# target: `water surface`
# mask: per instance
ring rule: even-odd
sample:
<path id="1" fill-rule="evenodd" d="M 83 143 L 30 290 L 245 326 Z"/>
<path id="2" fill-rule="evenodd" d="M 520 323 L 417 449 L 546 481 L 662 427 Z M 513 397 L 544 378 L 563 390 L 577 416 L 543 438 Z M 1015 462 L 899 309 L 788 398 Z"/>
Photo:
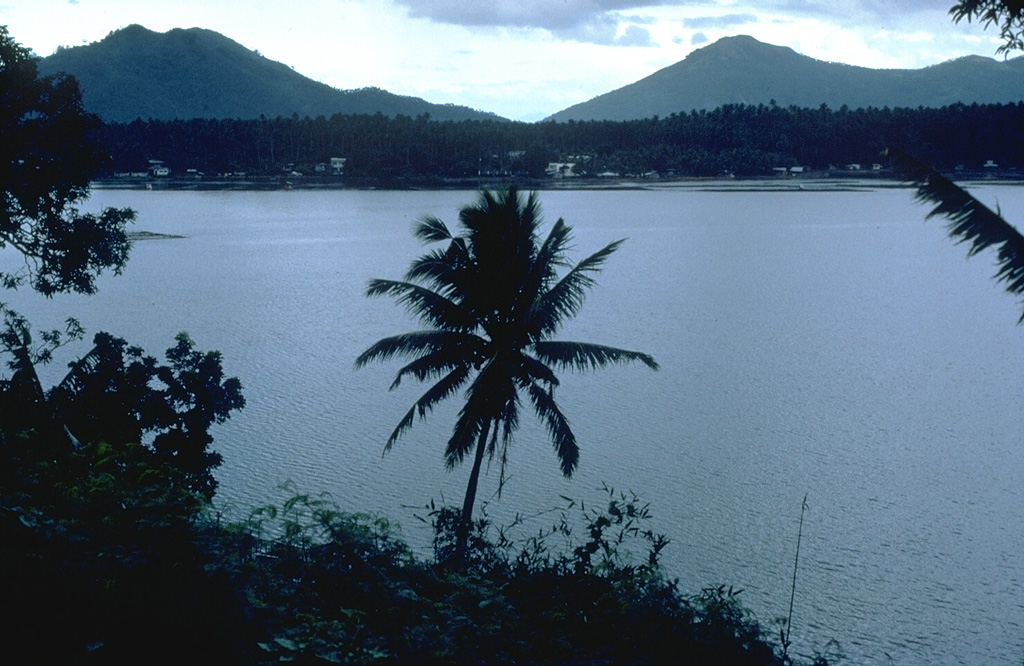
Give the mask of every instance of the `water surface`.
<path id="1" fill-rule="evenodd" d="M 582 457 L 576 478 L 563 480 L 542 428 L 527 416 L 513 446 L 506 492 L 496 499 L 497 469 L 487 470 L 480 492 L 496 520 L 545 512 L 565 495 L 597 501 L 602 483 L 636 491 L 651 502 L 656 527 L 673 538 L 664 560 L 685 591 L 720 583 L 742 588 L 745 602 L 765 624 L 786 614 L 801 500 L 808 496 L 793 626 L 795 652 L 807 655 L 835 638 L 853 664 L 1019 664 L 1024 653 L 1024 506 L 1020 408 L 1024 394 L 1024 338 L 1016 322 L 1022 306 L 991 280 L 993 261 L 987 254 L 968 260 L 905 190 L 740 192 L 666 188 L 652 191 L 559 191 L 540 194 L 547 219 L 563 217 L 575 228 L 577 260 L 619 237 L 629 239 L 611 259 L 582 313 L 560 336 L 646 351 L 663 366 L 657 374 L 639 366 L 563 376 L 557 396 L 581 441 Z M 137 242 L 123 277 L 103 279 L 96 297 L 16 298 L 39 321 L 55 326 L 70 312 L 91 331 L 108 330 L 156 354 L 170 346 L 177 331 L 189 330 L 200 349 L 220 349 L 227 373 L 241 377 L 249 406 L 214 433 L 225 463 L 218 473 L 220 506 L 236 517 L 282 495 L 274 489 L 288 479 L 306 491 L 328 490 L 345 509 L 379 511 L 401 523 L 410 542 L 427 543 L 412 509 L 433 500 L 460 501 L 468 468 L 446 473 L 441 452 L 459 404 L 437 410 L 382 458 L 382 443 L 423 388 L 412 383 L 387 392 L 397 364 L 353 370 L 356 355 L 378 338 L 418 326 L 390 301 L 362 296 L 369 277 L 397 278 L 422 248 L 409 233 L 415 218 L 429 212 L 452 222 L 473 192 L 141 192 L 95 191 L 91 205 L 128 205 L 139 211 L 139 230 L 184 235 L 184 239 Z M 989 186 L 974 191 L 1011 215 L 1024 211 L 1024 189 Z M 63 372 L 57 362 L 43 373 L 53 380 Z M 548 513 L 536 519 L 530 532 L 552 519 Z"/>

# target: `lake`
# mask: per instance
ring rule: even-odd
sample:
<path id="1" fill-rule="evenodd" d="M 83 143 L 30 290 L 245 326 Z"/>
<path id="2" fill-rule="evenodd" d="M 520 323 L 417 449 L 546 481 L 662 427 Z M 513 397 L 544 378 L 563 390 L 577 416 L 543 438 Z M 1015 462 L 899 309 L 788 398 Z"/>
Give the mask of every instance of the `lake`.
<path id="1" fill-rule="evenodd" d="M 636 492 L 652 505 L 655 528 L 672 538 L 663 562 L 686 592 L 721 583 L 743 589 L 742 600 L 773 633 L 772 619 L 786 616 L 802 498 L 807 497 L 793 620 L 794 653 L 808 655 L 835 639 L 851 664 L 1019 664 L 1024 656 L 1024 458 L 1020 416 L 1024 393 L 1024 329 L 1017 325 L 1022 305 L 993 281 L 993 254 L 968 259 L 906 189 L 864 186 L 845 191 L 760 185 L 751 189 L 688 186 L 629 190 L 541 192 L 547 222 L 563 216 L 575 230 L 575 260 L 619 238 L 629 238 L 604 269 L 581 314 L 560 336 L 649 352 L 663 368 L 618 367 L 589 374 L 564 374 L 557 396 L 581 443 L 580 469 L 572 480 L 562 479 L 543 428 L 526 414 L 511 451 L 508 484 L 497 499 L 497 466 L 485 471 L 479 496 L 499 524 L 519 512 L 532 517 L 527 534 L 549 524 L 565 496 L 600 502 L 602 484 Z M 185 329 L 200 349 L 221 349 L 227 373 L 242 379 L 248 406 L 215 431 L 215 448 L 224 454 L 217 504 L 232 518 L 244 517 L 252 507 L 286 498 L 277 486 L 290 479 L 303 492 L 329 491 L 344 510 L 380 512 L 399 524 L 408 541 L 423 548 L 429 536 L 416 518 L 430 500 L 460 503 L 469 465 L 448 474 L 441 453 L 458 408 L 457 400 L 416 424 L 388 455 L 382 457 L 383 442 L 423 388 L 411 381 L 388 393 L 397 363 L 354 370 L 354 357 L 377 339 L 418 326 L 393 301 L 363 297 L 370 277 L 398 278 L 423 249 L 409 232 L 416 218 L 429 212 L 454 224 L 458 209 L 476 195 L 465 191 L 359 191 L 201 192 L 96 190 L 87 206 L 131 206 L 140 213 L 136 229 L 185 237 L 137 242 L 123 276 L 102 278 L 98 296 L 43 299 L 23 291 L 10 301 L 41 325 L 57 326 L 70 313 L 90 331 L 108 330 L 158 356 Z M 989 184 L 971 190 L 1015 219 L 1024 214 L 1024 187 Z M 83 342 L 40 373 L 52 383 L 62 375 L 64 361 L 89 349 Z"/>

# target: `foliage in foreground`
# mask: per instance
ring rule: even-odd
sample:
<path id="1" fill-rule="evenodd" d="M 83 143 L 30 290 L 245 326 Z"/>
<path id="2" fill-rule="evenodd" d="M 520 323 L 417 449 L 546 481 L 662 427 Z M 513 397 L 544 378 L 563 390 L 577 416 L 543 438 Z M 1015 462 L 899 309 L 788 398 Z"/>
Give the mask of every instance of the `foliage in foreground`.
<path id="1" fill-rule="evenodd" d="M 197 528 L 200 514 L 216 490 L 212 469 L 221 463 L 219 454 L 209 450 L 209 427 L 244 405 L 239 380 L 224 377 L 218 352 L 198 353 L 188 335 L 180 334 L 166 355 L 166 366 L 110 334 L 96 334 L 94 349 L 74 364 L 61 384 L 43 392 L 33 363 L 52 350 L 53 340 L 43 342 L 43 355 L 32 347 L 27 322 L 10 316 L 0 340 L 0 353 L 10 357 L 11 377 L 0 377 L 0 584 L 7 607 L 3 636 L 32 652 L 36 663 L 114 663 L 155 660 L 146 646 L 162 646 L 159 653 L 176 657 L 171 663 L 235 660 L 233 633 L 244 630 L 227 578 L 216 573 Z"/>
<path id="2" fill-rule="evenodd" d="M 490 530 L 485 518 L 475 521 L 470 555 L 459 569 L 448 565 L 459 511 L 447 508 L 431 510 L 429 518 L 436 530 L 434 558 L 416 557 L 384 518 L 341 512 L 328 498 L 296 495 L 279 506 L 262 507 L 242 524 L 221 525 L 202 498 L 157 472 L 143 446 L 87 445 L 60 460 L 38 459 L 20 469 L 19 476 L 37 481 L 34 492 L 11 493 L 5 483 L 0 492 L 0 583 L 16 620 L 5 627 L 9 639 L 30 647 L 40 663 L 215 663 L 660 664 L 786 664 L 729 588 L 712 588 L 692 596 L 683 594 L 657 565 L 667 539 L 647 529 L 648 508 L 634 496 L 611 493 L 600 511 L 569 503 L 552 526 L 528 538 L 513 539 L 510 530 Z"/>
<path id="3" fill-rule="evenodd" d="M 131 248 L 124 227 L 135 219 L 135 213 L 129 209 L 105 208 L 97 214 L 83 214 L 74 207 L 87 199 L 89 180 L 102 170 L 107 159 L 94 136 L 101 126 L 99 118 L 85 112 L 76 80 L 68 76 L 38 77 L 36 58 L 10 36 L 7 26 L 0 26 L 0 191 L 0 248 L 21 255 L 25 263 L 13 262 L 13 268 L 0 267 L 0 285 L 9 290 L 26 283 L 43 295 L 71 292 L 95 293 L 97 276 L 107 269 L 120 274 Z"/>

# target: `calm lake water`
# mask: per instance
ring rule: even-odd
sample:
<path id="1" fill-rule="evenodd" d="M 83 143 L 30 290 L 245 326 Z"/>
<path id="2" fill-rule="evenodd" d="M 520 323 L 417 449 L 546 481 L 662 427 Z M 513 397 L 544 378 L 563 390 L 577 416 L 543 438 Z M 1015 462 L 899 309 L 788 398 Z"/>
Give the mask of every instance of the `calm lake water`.
<path id="1" fill-rule="evenodd" d="M 638 493 L 651 503 L 655 527 L 672 538 L 664 563 L 687 592 L 722 583 L 744 589 L 741 598 L 763 623 L 786 615 L 802 497 L 807 499 L 793 629 L 795 653 L 808 655 L 835 639 L 851 664 L 983 664 L 1020 664 L 1024 653 L 1024 456 L 1020 417 L 1024 396 L 1024 330 L 1016 324 L 1022 306 L 992 281 L 991 254 L 968 260 L 905 189 L 742 191 L 665 188 L 644 191 L 556 191 L 540 193 L 548 222 L 560 216 L 575 227 L 576 260 L 618 238 L 629 239 L 611 259 L 582 313 L 560 336 L 649 351 L 663 367 L 657 374 L 641 366 L 565 375 L 557 396 L 581 441 L 582 459 L 575 479 L 563 480 L 542 428 L 527 417 L 510 453 L 510 479 L 498 500 L 496 467 L 483 478 L 480 495 L 497 522 L 561 506 L 560 495 L 598 501 L 602 483 Z M 416 324 L 389 300 L 363 297 L 369 277 L 398 277 L 422 248 L 409 233 L 415 218 L 430 212 L 452 222 L 474 192 L 283 191 L 279 192 L 155 192 L 99 190 L 88 205 L 132 206 L 139 212 L 138 230 L 185 235 L 184 239 L 137 242 L 124 275 L 103 279 L 98 296 L 43 299 L 24 292 L 14 300 L 40 324 L 56 325 L 70 313 L 90 331 L 109 330 L 159 356 L 181 329 L 190 332 L 200 349 L 220 349 L 227 372 L 242 379 L 248 406 L 214 434 L 224 458 L 218 502 L 234 518 L 283 495 L 276 487 L 288 479 L 307 492 L 329 491 L 344 509 L 381 512 L 400 524 L 407 539 L 422 547 L 428 537 L 415 516 L 430 499 L 459 503 L 469 467 L 446 473 L 441 452 L 459 404 L 435 412 L 382 458 L 382 444 L 422 388 L 415 383 L 387 392 L 397 364 L 353 370 L 356 355 L 380 337 L 416 328 Z M 1024 187 L 987 185 L 972 190 L 1018 220 L 1024 213 Z M 528 523 L 527 533 L 549 524 L 550 512 Z M 44 372 L 53 381 L 63 373 L 59 361 Z"/>

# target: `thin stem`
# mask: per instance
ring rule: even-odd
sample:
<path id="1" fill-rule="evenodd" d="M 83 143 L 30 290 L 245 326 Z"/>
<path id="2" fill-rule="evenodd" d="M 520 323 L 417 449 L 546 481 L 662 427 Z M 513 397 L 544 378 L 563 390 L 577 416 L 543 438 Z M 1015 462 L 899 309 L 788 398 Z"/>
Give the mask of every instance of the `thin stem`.
<path id="1" fill-rule="evenodd" d="M 784 661 L 788 662 L 788 648 L 790 644 L 790 640 L 792 624 L 792 619 L 799 559 L 800 548 L 802 536 L 802 528 L 805 512 L 808 507 L 807 502 L 807 495 L 805 494 L 802 502 L 798 530 L 798 535 L 791 588 L 791 595 L 790 599 L 786 625 L 786 634 L 783 643 L 783 657 Z"/>

